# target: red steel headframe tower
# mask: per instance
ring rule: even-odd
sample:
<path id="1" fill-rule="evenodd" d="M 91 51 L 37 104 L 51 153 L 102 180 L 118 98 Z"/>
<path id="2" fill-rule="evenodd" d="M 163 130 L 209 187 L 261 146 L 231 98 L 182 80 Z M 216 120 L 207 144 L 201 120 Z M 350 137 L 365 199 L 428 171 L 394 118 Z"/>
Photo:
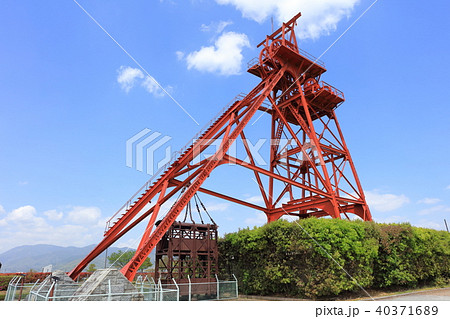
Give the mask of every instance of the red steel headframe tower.
<path id="1" fill-rule="evenodd" d="M 237 98 L 183 149 L 174 156 L 171 162 L 142 187 L 109 221 L 102 241 L 71 271 L 70 276 L 74 279 L 92 260 L 134 227 L 148 217 L 147 226 L 133 258 L 121 271 L 129 280 L 133 280 L 137 270 L 197 191 L 265 212 L 269 223 L 286 214 L 300 218 L 329 216 L 339 218 L 354 214 L 367 221 L 372 219 L 362 188 L 334 111 L 344 100 L 343 92 L 318 79 L 326 70 L 324 64 L 298 48 L 294 29 L 299 13 L 260 43 L 261 55 L 250 66 L 248 72 L 261 78 L 260 83 L 248 94 Z M 202 187 L 203 183 L 217 166 L 230 163 L 236 164 L 253 171 L 255 184 L 262 197 L 263 205 L 257 204 Z M 254 157 L 243 130 L 258 111 L 271 115 L 270 146 L 270 158 L 268 167 L 262 167 Z M 242 143 L 247 157 L 243 160 L 231 155 L 229 151 L 232 143 Z M 175 201 L 155 228 L 155 222 L 163 204 L 176 197 Z M 218 141 L 219 145 L 211 155 L 212 144 Z"/>

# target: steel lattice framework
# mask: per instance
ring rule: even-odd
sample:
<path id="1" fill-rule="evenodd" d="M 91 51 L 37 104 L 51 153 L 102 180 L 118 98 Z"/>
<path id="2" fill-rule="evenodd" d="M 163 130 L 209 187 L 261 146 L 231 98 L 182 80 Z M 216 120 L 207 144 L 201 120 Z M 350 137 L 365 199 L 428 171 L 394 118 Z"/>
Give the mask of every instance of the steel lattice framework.
<path id="1" fill-rule="evenodd" d="M 294 29 L 299 13 L 259 44 L 261 48 L 260 56 L 249 65 L 248 72 L 261 78 L 260 83 L 247 95 L 239 97 L 190 144 L 178 154 L 158 177 L 156 181 L 149 181 L 114 215 L 107 227 L 102 241 L 71 271 L 70 276 L 74 279 L 97 256 L 138 224 L 148 217 L 148 224 L 133 258 L 121 271 L 129 280 L 133 279 L 138 269 L 195 194 L 201 192 L 264 212 L 269 223 L 285 215 L 292 215 L 300 218 L 329 216 L 339 218 L 354 214 L 367 221 L 372 219 L 362 188 L 334 110 L 344 101 L 344 93 L 319 79 L 326 70 L 324 64 L 298 48 Z M 230 163 L 236 164 L 252 171 L 263 200 L 262 206 L 206 188 L 201 186 L 214 169 L 221 165 Z M 266 169 L 257 163 L 248 144 L 244 130 L 258 111 L 271 115 L 270 136 L 271 140 L 269 165 Z M 240 142 L 246 150 L 246 161 L 232 156 L 229 151 L 232 144 Z M 162 205 L 179 196 L 155 229 L 155 222 Z M 205 155 L 218 140 L 220 144 L 212 155 Z M 282 140 L 288 141 L 284 146 Z"/>

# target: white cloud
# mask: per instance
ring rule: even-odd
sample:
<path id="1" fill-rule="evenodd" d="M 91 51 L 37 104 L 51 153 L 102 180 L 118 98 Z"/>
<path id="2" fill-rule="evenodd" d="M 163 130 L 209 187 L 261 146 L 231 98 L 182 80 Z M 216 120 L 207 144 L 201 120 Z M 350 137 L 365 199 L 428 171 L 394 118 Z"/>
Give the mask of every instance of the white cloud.
<path id="1" fill-rule="evenodd" d="M 42 226 L 45 222 L 43 218 L 36 216 L 36 210 L 33 206 L 27 205 L 18 208 L 14 210 L 6 216 L 5 220 L 8 224 L 11 223 L 17 225 L 24 226 L 26 225 L 30 227 L 38 227 Z"/>
<path id="2" fill-rule="evenodd" d="M 140 84 L 147 92 L 152 94 L 156 97 L 160 97 L 164 96 L 164 93 L 157 81 L 153 77 L 148 75 L 144 77 L 144 73 L 140 69 L 127 66 L 121 66 L 118 70 L 118 74 L 117 81 L 120 85 L 123 90 L 128 93 L 135 86 Z M 169 91 L 173 88 L 169 86 L 170 87 L 165 88 L 166 91 Z"/>
<path id="3" fill-rule="evenodd" d="M 164 96 L 164 93 L 161 88 L 153 77 L 149 76 L 147 76 L 141 84 L 146 90 L 148 92 L 152 94 L 157 97 L 161 97 Z"/>
<path id="4" fill-rule="evenodd" d="M 298 21 L 298 26 L 296 32 L 297 36 L 301 39 L 311 38 L 316 39 L 323 35 L 327 35 L 336 29 L 339 21 L 346 17 L 350 16 L 356 4 L 358 4 L 360 0 L 317 0 L 313 1 L 309 0 L 216 0 L 217 3 L 223 5 L 233 5 L 242 13 L 243 17 L 253 20 L 260 23 L 267 19 L 268 17 L 273 16 L 279 24 L 286 22 L 296 14 L 301 11 L 302 16 Z"/>
<path id="5" fill-rule="evenodd" d="M 11 212 L 8 217 L 8 220 L 15 221 L 21 221 L 33 218 L 36 213 L 36 209 L 32 206 L 28 205 L 16 209 Z"/>
<path id="6" fill-rule="evenodd" d="M 441 199 L 435 198 L 425 198 L 420 200 L 416 203 L 423 204 L 429 204 L 427 205 L 435 204 L 441 201 Z"/>
<path id="7" fill-rule="evenodd" d="M 399 223 L 408 222 L 408 219 L 404 216 L 394 215 L 392 215 L 390 216 L 378 218 L 378 217 L 373 220 L 378 223 L 388 223 L 386 224 L 393 223 Z"/>
<path id="8" fill-rule="evenodd" d="M 444 189 L 449 190 L 450 190 L 450 185 L 449 185 Z"/>
<path id="9" fill-rule="evenodd" d="M 264 203 L 264 200 L 261 195 L 255 195 L 257 196 L 252 196 L 245 199 L 245 201 L 250 203 L 255 204 L 255 205 Z"/>
<path id="10" fill-rule="evenodd" d="M 413 226 L 425 228 L 429 228 L 439 230 L 444 230 L 444 223 L 440 224 L 433 221 L 425 220 L 421 220 L 413 224 Z"/>
<path id="11" fill-rule="evenodd" d="M 52 221 L 61 220 L 63 217 L 63 213 L 56 210 L 50 210 L 43 213 L 48 219 Z"/>
<path id="12" fill-rule="evenodd" d="M 3 206 L 1 204 L 0 206 L 0 214 L 5 214 L 6 212 Z"/>
<path id="13" fill-rule="evenodd" d="M 448 207 L 443 205 L 440 205 L 436 206 L 432 206 L 434 207 L 424 209 L 419 211 L 418 214 L 418 215 L 422 215 L 439 214 L 446 213 L 450 212 L 450 207 Z"/>
<path id="14" fill-rule="evenodd" d="M 177 57 L 177 60 L 181 61 L 181 59 L 182 61 L 185 55 L 184 52 L 180 51 L 176 51 L 175 53 Z"/>
<path id="15" fill-rule="evenodd" d="M 276 205 L 275 207 L 277 208 L 282 207 L 283 204 L 285 204 L 291 200 L 288 194 L 285 194 L 281 199 Z"/>
<path id="16" fill-rule="evenodd" d="M 245 223 L 249 226 L 259 226 L 263 225 L 267 222 L 267 218 L 266 214 L 261 212 L 256 212 L 258 213 L 253 213 L 253 217 L 252 217 L 245 219 Z"/>
<path id="17" fill-rule="evenodd" d="M 221 75 L 232 75 L 239 74 L 241 70 L 241 64 L 243 59 L 242 50 L 250 45 L 248 38 L 245 34 L 230 32 L 225 32 L 216 40 L 213 46 L 202 47 L 200 50 L 189 53 L 186 58 L 188 69 L 195 69 L 204 72 L 217 73 Z"/>
<path id="18" fill-rule="evenodd" d="M 72 208 L 74 209 L 68 213 L 68 220 L 73 223 L 78 224 L 96 224 L 101 215 L 101 210 L 97 207 L 87 207 L 77 206 Z"/>
<path id="19" fill-rule="evenodd" d="M 71 211 L 66 219 L 63 219 L 64 213 L 57 210 L 50 210 L 40 213 L 32 205 L 26 205 L 13 210 L 5 214 L 4 218 L 0 219 L 0 252 L 22 245 L 45 244 L 51 244 L 63 246 L 83 246 L 97 242 L 101 238 L 103 225 L 96 223 L 99 219 L 100 209 L 96 207 L 70 207 Z"/>
<path id="20" fill-rule="evenodd" d="M 128 93 L 135 85 L 138 79 L 142 79 L 144 78 L 144 74 L 143 73 L 140 69 L 134 68 L 127 66 L 121 66 L 118 71 L 118 73 L 117 82 L 122 86 L 120 87 Z"/>
<path id="21" fill-rule="evenodd" d="M 137 249 L 139 243 L 141 239 L 142 238 L 132 238 L 125 240 L 121 240 L 114 244 L 115 247 L 122 248 L 128 248 Z M 125 251 L 124 249 L 123 252 Z"/>
<path id="22" fill-rule="evenodd" d="M 376 191 L 365 191 L 366 199 L 368 203 L 370 208 L 382 212 L 386 212 L 395 210 L 401 207 L 406 204 L 410 201 L 408 197 L 402 194 L 401 195 L 389 194 L 382 194 L 375 190 Z"/>
<path id="23" fill-rule="evenodd" d="M 202 24 L 201 27 L 201 31 L 206 32 L 213 32 L 217 34 L 220 34 L 227 26 L 232 24 L 234 22 L 230 21 L 221 21 L 217 22 L 212 22 L 208 25 Z"/>
<path id="24" fill-rule="evenodd" d="M 226 211 L 229 207 L 230 205 L 231 204 L 226 202 L 224 203 L 205 204 L 205 206 L 208 212 L 216 212 L 221 211 L 219 212 Z"/>

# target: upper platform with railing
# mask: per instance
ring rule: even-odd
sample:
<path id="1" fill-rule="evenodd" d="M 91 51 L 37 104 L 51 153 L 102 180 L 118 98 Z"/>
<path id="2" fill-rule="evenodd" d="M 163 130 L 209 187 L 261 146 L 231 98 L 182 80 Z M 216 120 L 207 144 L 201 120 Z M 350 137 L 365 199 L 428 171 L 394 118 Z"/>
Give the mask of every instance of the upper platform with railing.
<path id="1" fill-rule="evenodd" d="M 320 107 L 326 110 L 330 110 L 336 108 L 340 104 L 345 101 L 344 94 L 343 92 L 326 82 L 322 81 L 318 81 L 312 78 L 305 81 L 303 89 L 305 96 L 312 105 Z"/>
<path id="2" fill-rule="evenodd" d="M 260 43 L 257 47 L 262 47 L 259 57 L 252 59 L 248 64 L 248 72 L 257 76 L 263 78 L 272 70 L 280 66 L 281 63 L 288 63 L 294 66 L 297 74 L 305 75 L 305 78 L 317 77 L 326 71 L 324 62 L 298 47 L 294 29 L 296 25 L 296 20 L 302 15 L 299 13 L 270 35 L 266 36 L 266 39 Z"/>

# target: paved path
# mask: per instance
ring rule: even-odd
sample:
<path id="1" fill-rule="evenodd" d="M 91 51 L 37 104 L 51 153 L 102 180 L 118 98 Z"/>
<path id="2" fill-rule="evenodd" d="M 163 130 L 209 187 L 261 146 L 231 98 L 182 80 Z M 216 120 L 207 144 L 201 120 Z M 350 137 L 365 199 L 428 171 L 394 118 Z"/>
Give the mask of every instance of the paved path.
<path id="1" fill-rule="evenodd" d="M 378 297 L 373 296 L 375 300 L 380 301 L 450 301 L 450 287 L 445 288 L 440 288 L 429 290 L 425 290 L 388 296 Z M 307 299 L 284 298 L 280 297 L 262 296 L 254 296 L 240 295 L 238 300 L 244 301 L 248 301 L 252 300 L 257 301 L 272 301 L 276 300 L 285 301 L 312 301 Z M 364 299 L 357 299 L 363 301 L 370 301 L 371 299 L 366 298 Z"/>
<path id="2" fill-rule="evenodd" d="M 385 301 L 450 301 L 450 288 L 439 288 L 441 289 L 436 289 L 425 291 L 414 292 L 392 296 L 375 298 L 376 300 Z"/>

